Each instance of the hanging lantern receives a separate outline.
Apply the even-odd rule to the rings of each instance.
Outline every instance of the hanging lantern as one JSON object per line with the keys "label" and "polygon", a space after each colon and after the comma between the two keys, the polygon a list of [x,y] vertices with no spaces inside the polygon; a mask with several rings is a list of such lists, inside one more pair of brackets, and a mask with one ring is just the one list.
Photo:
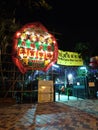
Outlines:
{"label": "hanging lantern", "polygon": [[47,71],[52,65],[52,64],[56,62],[58,57],[58,48],[56,40],[54,36],[48,32],[48,31],[41,23],[37,22],[29,24],[28,24],[24,26],[19,30],[15,33],[13,40],[14,40],[13,45],[12,54],[12,58],[14,62],[21,72],[24,73],[29,70],[40,70]]}

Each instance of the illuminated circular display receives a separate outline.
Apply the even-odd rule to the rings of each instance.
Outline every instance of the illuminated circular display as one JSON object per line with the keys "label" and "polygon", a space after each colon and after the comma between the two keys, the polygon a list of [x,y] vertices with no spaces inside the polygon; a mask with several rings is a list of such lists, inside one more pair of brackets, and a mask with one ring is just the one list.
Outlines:
{"label": "illuminated circular display", "polygon": [[48,31],[41,23],[37,22],[29,24],[26,25],[15,33],[14,38],[13,48],[12,53],[12,58],[14,62],[18,67],[21,72],[24,73],[29,70],[41,70],[45,71],[49,69],[52,65],[54,63],[57,61],[58,53],[58,48],[56,40],[54,36],[48,32]]}

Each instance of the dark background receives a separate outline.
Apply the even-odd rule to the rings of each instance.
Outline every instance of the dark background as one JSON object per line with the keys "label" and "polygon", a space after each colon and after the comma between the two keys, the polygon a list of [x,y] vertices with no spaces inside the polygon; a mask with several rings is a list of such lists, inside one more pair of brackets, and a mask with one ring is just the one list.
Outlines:
{"label": "dark background", "polygon": [[96,4],[93,5],[93,3],[86,4],[86,3],[77,3],[76,4],[71,2],[72,3],[67,3],[63,0],[54,0],[52,1],[48,1],[49,4],[53,7],[51,11],[47,11],[44,9],[39,10],[37,9],[34,13],[33,15],[28,12],[26,12],[26,9],[22,7],[17,10],[17,17],[20,18],[24,25],[25,24],[29,22],[38,21],[39,21],[51,32],[54,34],[57,40],[59,48],[65,51],[74,51],[74,48],[77,43],[82,42],[86,43],[87,41],[93,47],[98,47],[98,31],[97,16],[97,9],[95,6]]}
{"label": "dark background", "polygon": [[[54,35],[57,40],[59,49],[61,49],[65,51],[74,51],[75,45],[80,42],[86,43],[87,42],[89,43],[91,47],[95,48],[96,52],[97,51],[98,45],[98,17],[98,10],[97,3],[91,2],[93,1],[85,2],[81,1],[77,2],[73,1],[66,2],[65,0],[46,0],[46,1],[52,8],[51,10],[47,10],[43,7],[39,8],[36,8],[32,3],[31,7],[33,11],[30,11],[30,7],[29,9],[27,5],[25,0],[13,0],[15,1],[9,0],[3,0],[8,4],[4,5],[5,10],[7,7],[8,9],[8,11],[14,9],[15,9],[15,12],[16,22],[19,22],[24,25],[30,23],[38,21],[42,23],[49,31],[50,32]],[[15,3],[21,2],[20,1],[23,1],[20,3],[23,3],[20,5]],[[36,0],[36,2],[39,2],[39,0]],[[10,17],[9,14],[8,17]],[[31,0],[33,1],[35,0]]]}

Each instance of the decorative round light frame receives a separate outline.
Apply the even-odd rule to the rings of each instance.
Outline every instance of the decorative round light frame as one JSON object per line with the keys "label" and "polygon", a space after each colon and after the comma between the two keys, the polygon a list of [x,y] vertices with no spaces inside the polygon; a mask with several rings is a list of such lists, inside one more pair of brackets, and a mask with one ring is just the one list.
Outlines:
{"label": "decorative round light frame", "polygon": [[12,54],[12,58],[14,62],[21,72],[24,73],[29,70],[40,70],[47,71],[52,65],[52,64],[56,62],[58,57],[58,46],[55,37],[51,34],[48,31],[41,23],[37,22],[33,23],[31,23],[24,26],[19,30],[15,33],[13,40],[14,40],[13,45]]}

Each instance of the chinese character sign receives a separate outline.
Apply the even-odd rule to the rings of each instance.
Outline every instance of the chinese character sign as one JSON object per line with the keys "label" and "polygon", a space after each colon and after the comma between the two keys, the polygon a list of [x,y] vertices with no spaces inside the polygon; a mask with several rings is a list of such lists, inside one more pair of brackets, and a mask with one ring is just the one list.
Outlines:
{"label": "chinese character sign", "polygon": [[58,48],[56,40],[54,36],[48,32],[48,30],[40,23],[37,22],[29,24],[26,25],[18,31],[16,32],[14,36],[14,40],[12,52],[12,58],[14,62],[21,72],[24,73],[29,70],[41,70],[45,71],[49,69],[52,65],[52,64],[56,62],[58,57]]}

